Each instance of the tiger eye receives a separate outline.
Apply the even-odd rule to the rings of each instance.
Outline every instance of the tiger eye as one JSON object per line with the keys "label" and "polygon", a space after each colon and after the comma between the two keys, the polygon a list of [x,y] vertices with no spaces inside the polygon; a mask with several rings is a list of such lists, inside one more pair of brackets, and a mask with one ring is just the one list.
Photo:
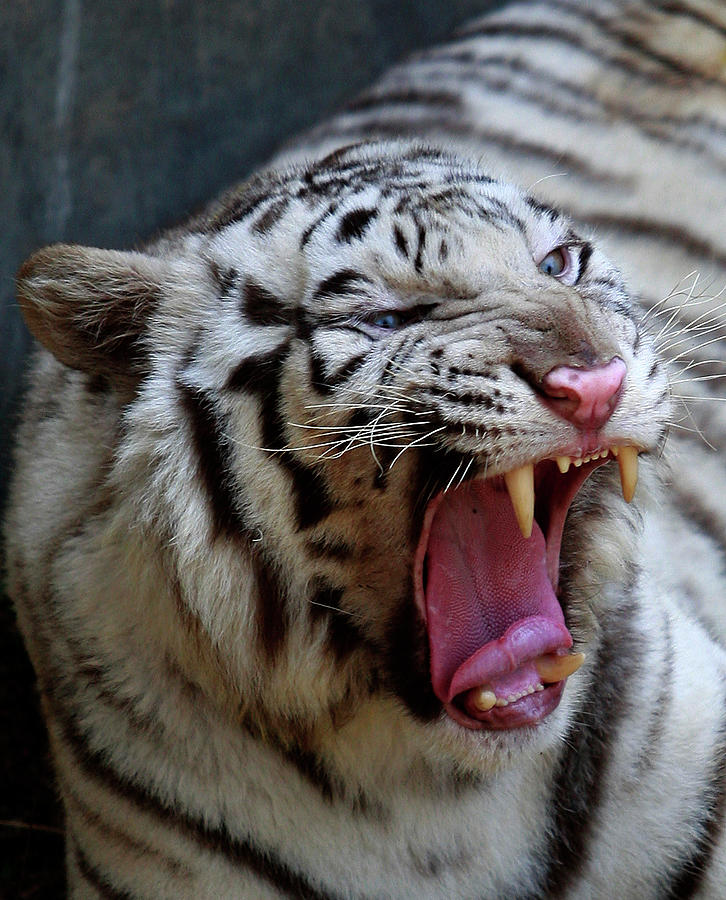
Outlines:
{"label": "tiger eye", "polygon": [[565,271],[567,264],[567,258],[565,248],[556,248],[547,254],[539,264],[538,269],[545,274],[554,277],[558,277]]}
{"label": "tiger eye", "polygon": [[388,311],[379,315],[372,320],[372,324],[380,328],[391,330],[400,327],[404,322],[404,318],[401,314],[394,311]]}

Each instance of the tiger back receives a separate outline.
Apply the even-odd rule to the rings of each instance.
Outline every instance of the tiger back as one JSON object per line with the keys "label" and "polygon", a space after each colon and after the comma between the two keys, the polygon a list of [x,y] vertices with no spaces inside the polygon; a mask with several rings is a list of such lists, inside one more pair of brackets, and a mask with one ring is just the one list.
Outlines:
{"label": "tiger back", "polygon": [[37,675],[66,817],[69,887],[73,897],[726,897],[724,725],[724,470],[718,454],[726,424],[718,399],[724,335],[718,294],[726,284],[723,51],[726,25],[720,5],[549,2],[506,6],[394,70],[366,94],[183,225],[134,253],[58,245],[34,253],[19,273],[18,299],[41,348],[35,359],[6,527],[10,587]]}

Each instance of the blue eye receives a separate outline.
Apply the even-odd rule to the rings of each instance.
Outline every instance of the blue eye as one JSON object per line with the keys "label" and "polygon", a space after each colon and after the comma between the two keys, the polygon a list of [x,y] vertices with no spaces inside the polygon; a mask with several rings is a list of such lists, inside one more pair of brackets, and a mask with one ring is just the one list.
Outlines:
{"label": "blue eye", "polygon": [[404,321],[403,315],[393,311],[388,311],[377,316],[372,320],[372,324],[380,328],[387,329],[394,329],[400,327]]}
{"label": "blue eye", "polygon": [[567,267],[568,259],[565,248],[556,248],[543,258],[538,267],[540,271],[547,275],[554,277],[560,277]]}

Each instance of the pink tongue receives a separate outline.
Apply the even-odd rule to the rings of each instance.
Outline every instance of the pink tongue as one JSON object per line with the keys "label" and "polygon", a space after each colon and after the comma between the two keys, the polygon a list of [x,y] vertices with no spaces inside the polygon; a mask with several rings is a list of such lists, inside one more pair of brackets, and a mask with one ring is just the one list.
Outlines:
{"label": "pink tongue", "polygon": [[530,662],[538,656],[571,646],[572,639],[564,624],[563,614],[547,575],[545,539],[536,521],[530,539],[525,539],[519,530],[507,491],[493,487],[491,482],[478,480],[444,496],[435,512],[427,546],[425,599],[431,658],[432,685],[439,699],[448,704],[459,693],[484,684],[493,685],[498,697],[507,684],[522,682],[521,688],[538,679]]}

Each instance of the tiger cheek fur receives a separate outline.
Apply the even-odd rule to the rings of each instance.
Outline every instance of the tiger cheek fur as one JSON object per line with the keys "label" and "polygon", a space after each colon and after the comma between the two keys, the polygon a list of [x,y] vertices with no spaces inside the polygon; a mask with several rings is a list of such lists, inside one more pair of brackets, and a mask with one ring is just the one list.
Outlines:
{"label": "tiger cheek fur", "polygon": [[[720,881],[724,803],[722,699],[726,658],[690,610],[691,594],[711,595],[722,582],[718,553],[694,541],[668,499],[664,445],[673,420],[671,386],[650,325],[600,246],[562,214],[460,155],[429,143],[364,141],[260,174],[138,253],[58,245],[35,253],[20,271],[18,293],[28,324],[41,344],[19,444],[7,529],[9,582],[39,681],[68,822],[69,879],[77,896],[250,897],[685,897]],[[709,590],[668,559],[687,544]],[[698,511],[700,522],[717,534],[718,510]]]}

